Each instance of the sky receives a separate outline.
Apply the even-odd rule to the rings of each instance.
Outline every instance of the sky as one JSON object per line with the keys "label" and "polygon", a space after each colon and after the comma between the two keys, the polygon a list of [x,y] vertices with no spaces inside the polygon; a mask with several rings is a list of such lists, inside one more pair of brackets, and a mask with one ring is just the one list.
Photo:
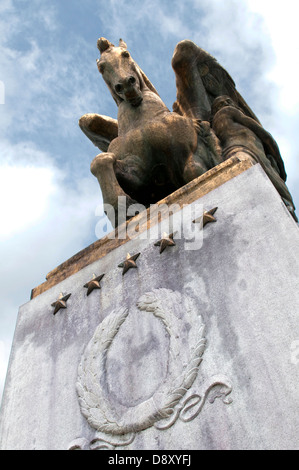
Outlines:
{"label": "sky", "polygon": [[214,56],[233,78],[238,90],[262,123],[278,143],[288,176],[287,184],[299,209],[299,86],[299,33],[297,22],[299,6],[297,0],[196,0],[84,0],[0,0],[0,6],[0,267],[0,401],[2,393],[13,336],[19,307],[30,300],[31,289],[44,282],[47,273],[82,249],[97,240],[96,228],[102,208],[102,199],[98,182],[90,172],[90,163],[99,151],[78,128],[78,120],[84,113],[97,113],[117,118],[117,108],[97,69],[96,60],[99,56],[96,45],[98,37],[105,37],[115,44],[123,37],[132,56],[151,81],[170,110],[176,98],[175,80],[171,60],[176,43],[184,39],[190,39]]}

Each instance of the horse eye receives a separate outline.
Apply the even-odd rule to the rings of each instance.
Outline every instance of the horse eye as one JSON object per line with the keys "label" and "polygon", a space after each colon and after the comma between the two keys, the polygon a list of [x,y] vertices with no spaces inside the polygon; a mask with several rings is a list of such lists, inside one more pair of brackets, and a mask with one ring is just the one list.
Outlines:
{"label": "horse eye", "polygon": [[103,63],[99,63],[98,66],[99,72],[102,74],[104,72],[105,66]]}
{"label": "horse eye", "polygon": [[122,54],[122,56],[127,58],[131,56],[130,55],[128,51],[123,51]]}

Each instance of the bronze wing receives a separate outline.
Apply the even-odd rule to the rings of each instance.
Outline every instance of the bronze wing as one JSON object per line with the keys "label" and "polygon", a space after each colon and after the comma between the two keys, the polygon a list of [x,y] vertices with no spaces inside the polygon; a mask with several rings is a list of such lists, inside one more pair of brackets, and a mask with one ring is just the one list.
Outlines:
{"label": "bronze wing", "polygon": [[118,122],[117,120],[107,116],[95,114],[84,114],[79,120],[79,125],[81,129],[84,133],[93,143],[97,147],[104,152],[107,152],[110,142],[118,136]]}
{"label": "bronze wing", "polygon": [[196,119],[210,120],[211,106],[215,98],[222,95],[228,95],[241,109],[248,116],[259,122],[259,120],[236,89],[234,81],[225,69],[219,64],[215,58],[188,39],[178,43],[175,49],[172,60],[172,66],[176,75],[177,95],[177,99],[173,106],[173,110],[183,115],[187,115]]}

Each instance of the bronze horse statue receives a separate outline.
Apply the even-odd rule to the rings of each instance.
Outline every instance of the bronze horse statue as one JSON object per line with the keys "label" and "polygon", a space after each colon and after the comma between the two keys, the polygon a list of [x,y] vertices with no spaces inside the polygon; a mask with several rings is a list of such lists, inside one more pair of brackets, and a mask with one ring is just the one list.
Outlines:
{"label": "bronze horse statue", "polygon": [[118,225],[117,217],[118,197],[124,195],[127,207],[137,202],[147,207],[159,201],[169,194],[223,161],[221,145],[211,125],[211,109],[214,99],[227,94],[245,114],[260,123],[236,89],[232,79],[213,57],[190,41],[181,41],[176,47],[172,60],[172,65],[176,75],[177,97],[172,113],[165,105],[153,85],[131,56],[124,41],[120,39],[118,48],[105,38],[100,38],[97,43],[101,56],[97,61],[98,69],[107,85],[118,107],[118,120],[98,114],[86,114],[80,118],[79,123],[81,129],[94,144],[103,152],[95,157],[91,164],[91,171],[97,178],[101,187],[104,203],[112,205],[116,214],[116,225]]}

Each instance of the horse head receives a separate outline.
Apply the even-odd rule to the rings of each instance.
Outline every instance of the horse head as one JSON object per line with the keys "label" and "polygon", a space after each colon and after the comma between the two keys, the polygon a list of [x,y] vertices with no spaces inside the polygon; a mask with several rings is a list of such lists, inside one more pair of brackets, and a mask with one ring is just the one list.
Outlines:
{"label": "horse head", "polygon": [[97,60],[98,69],[109,89],[118,107],[124,101],[135,107],[139,106],[143,99],[143,92],[147,89],[159,95],[149,80],[128,52],[126,43],[120,38],[118,47],[114,46],[111,42],[104,38],[99,38],[97,44],[98,48],[101,54],[101,58]]}

